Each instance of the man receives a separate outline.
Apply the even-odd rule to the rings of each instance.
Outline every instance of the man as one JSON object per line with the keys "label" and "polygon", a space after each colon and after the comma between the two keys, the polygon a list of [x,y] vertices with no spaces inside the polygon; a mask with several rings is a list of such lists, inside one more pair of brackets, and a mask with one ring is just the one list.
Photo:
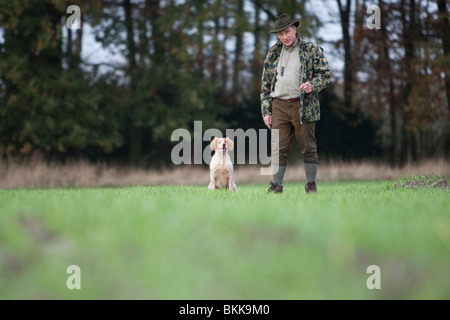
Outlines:
{"label": "man", "polygon": [[297,28],[300,23],[291,19],[288,15],[283,14],[277,17],[274,29],[269,32],[277,34],[279,40],[269,51],[264,61],[261,90],[261,110],[264,122],[269,129],[278,129],[279,139],[275,139],[276,135],[272,134],[272,167],[273,173],[271,185],[269,192],[279,193],[283,192],[283,181],[287,163],[287,159],[294,136],[301,150],[306,178],[305,193],[317,192],[316,179],[318,164],[317,148],[315,134],[316,121],[320,120],[320,110],[318,92],[325,88],[330,82],[330,70],[326,59],[323,54],[323,49],[316,44],[303,40],[297,32]]}

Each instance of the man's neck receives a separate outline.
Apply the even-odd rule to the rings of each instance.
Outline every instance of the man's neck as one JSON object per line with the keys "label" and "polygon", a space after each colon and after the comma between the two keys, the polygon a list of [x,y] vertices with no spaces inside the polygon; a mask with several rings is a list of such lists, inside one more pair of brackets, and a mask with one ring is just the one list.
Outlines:
{"label": "man's neck", "polygon": [[289,52],[290,51],[299,43],[299,39],[297,36],[296,41],[293,45],[292,45],[288,47],[289,46],[285,46],[286,50],[287,48]]}

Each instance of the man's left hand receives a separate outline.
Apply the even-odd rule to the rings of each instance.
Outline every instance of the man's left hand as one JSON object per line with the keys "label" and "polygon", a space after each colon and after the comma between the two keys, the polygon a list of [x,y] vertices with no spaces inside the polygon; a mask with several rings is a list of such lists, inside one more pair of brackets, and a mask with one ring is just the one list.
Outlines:
{"label": "man's left hand", "polygon": [[309,82],[305,82],[307,83],[302,84],[299,89],[302,90],[303,90],[307,93],[311,93],[313,91],[312,88],[311,84]]}

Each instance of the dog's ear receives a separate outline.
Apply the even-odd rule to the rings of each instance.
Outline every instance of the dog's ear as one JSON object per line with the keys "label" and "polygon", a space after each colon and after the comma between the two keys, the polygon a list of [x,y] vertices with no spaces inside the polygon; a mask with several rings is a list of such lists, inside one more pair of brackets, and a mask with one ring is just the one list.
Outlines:
{"label": "dog's ear", "polygon": [[234,148],[234,143],[231,139],[227,137],[226,140],[227,140],[228,148],[231,152]]}
{"label": "dog's ear", "polygon": [[216,143],[218,138],[217,137],[215,138],[211,141],[210,146],[211,150],[213,150],[213,152],[216,148]]}

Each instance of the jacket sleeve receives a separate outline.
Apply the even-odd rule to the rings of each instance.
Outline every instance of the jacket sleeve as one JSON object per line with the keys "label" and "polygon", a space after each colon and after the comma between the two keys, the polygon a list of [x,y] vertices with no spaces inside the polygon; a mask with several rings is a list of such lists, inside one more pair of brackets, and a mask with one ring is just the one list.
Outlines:
{"label": "jacket sleeve", "polygon": [[329,67],[328,62],[324,56],[322,48],[318,46],[315,53],[313,58],[314,64],[314,77],[312,81],[310,81],[314,91],[319,92],[325,88],[330,83],[331,79],[331,72]]}
{"label": "jacket sleeve", "polygon": [[261,110],[263,119],[265,116],[272,115],[272,99],[270,95],[271,93],[272,79],[272,75],[270,69],[270,57],[271,55],[269,51],[264,61],[263,71],[262,75],[261,84],[261,95],[260,93],[261,101]]}

